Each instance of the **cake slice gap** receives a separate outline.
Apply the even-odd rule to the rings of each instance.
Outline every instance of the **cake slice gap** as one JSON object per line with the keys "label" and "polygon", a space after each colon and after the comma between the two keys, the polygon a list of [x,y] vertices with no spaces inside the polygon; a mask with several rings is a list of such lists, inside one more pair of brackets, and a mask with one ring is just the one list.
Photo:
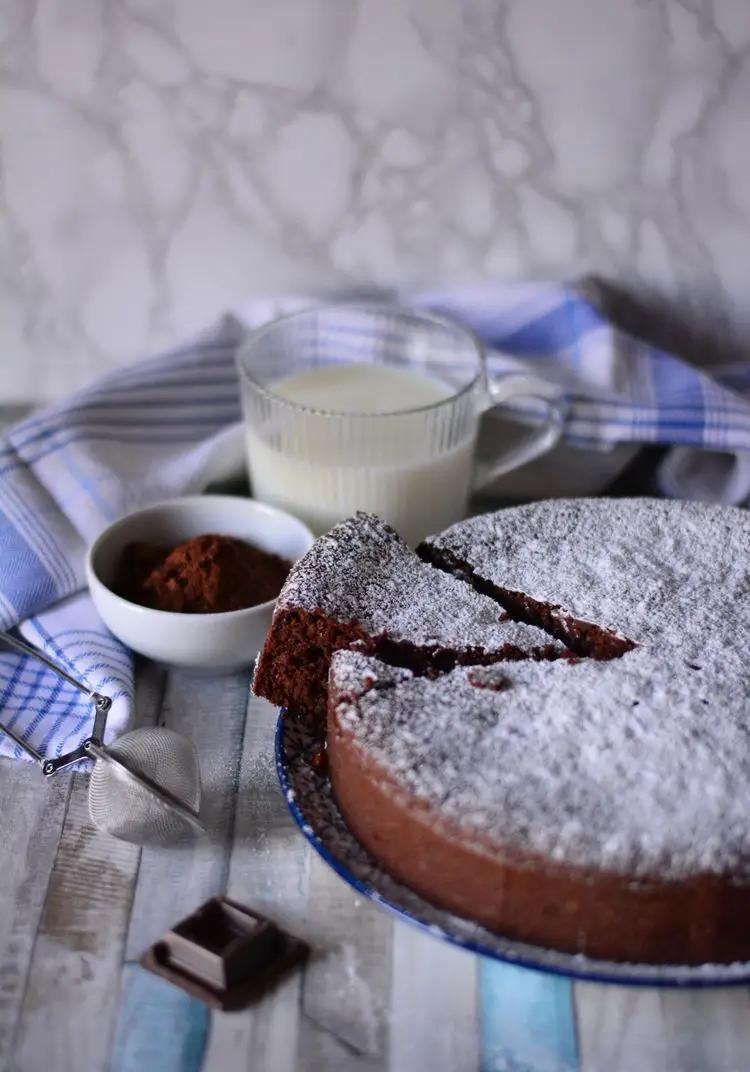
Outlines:
{"label": "cake slice gap", "polygon": [[462,664],[481,665],[524,659],[550,660],[571,655],[568,649],[535,626],[512,621],[495,603],[461,580],[422,561],[391,527],[374,515],[359,513],[323,535],[292,569],[278,599],[272,625],[257,664],[253,684],[254,692],[280,706],[325,720],[329,662],[334,650],[353,647],[421,676],[437,675]]}
{"label": "cake slice gap", "polygon": [[635,642],[617,631],[576,616],[557,603],[534,597],[499,583],[496,574],[502,574],[502,555],[498,554],[495,565],[490,569],[486,569],[486,563],[474,563],[451,546],[451,530],[444,534],[429,539],[418,546],[417,553],[423,561],[446,573],[470,584],[477,593],[494,600],[503,608],[512,620],[540,628],[562,643],[578,656],[602,660],[618,658],[636,647]]}

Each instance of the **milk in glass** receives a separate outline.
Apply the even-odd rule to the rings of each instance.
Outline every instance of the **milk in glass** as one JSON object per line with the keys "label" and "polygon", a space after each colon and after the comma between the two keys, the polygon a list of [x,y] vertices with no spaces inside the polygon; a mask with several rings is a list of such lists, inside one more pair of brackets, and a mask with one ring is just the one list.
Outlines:
{"label": "milk in glass", "polygon": [[253,492],[258,498],[293,512],[320,534],[360,509],[376,513],[395,527],[412,544],[429,533],[439,531],[464,515],[471,476],[475,430],[449,449],[451,406],[431,408],[453,396],[456,389],[432,375],[382,364],[355,364],[312,367],[267,385],[270,392],[297,405],[275,406],[267,422],[248,429],[248,454]]}

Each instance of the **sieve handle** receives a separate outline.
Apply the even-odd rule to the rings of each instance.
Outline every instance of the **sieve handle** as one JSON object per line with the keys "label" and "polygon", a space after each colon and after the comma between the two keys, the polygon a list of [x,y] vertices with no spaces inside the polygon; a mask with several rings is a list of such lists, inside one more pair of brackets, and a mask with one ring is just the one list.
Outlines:
{"label": "sieve handle", "polygon": [[40,753],[16,734],[8,727],[0,722],[0,732],[12,740],[28,755],[36,762],[40,765],[44,765],[44,760]]}
{"label": "sieve handle", "polygon": [[[18,652],[35,658],[44,664],[59,676],[88,697],[94,704],[96,712],[94,727],[94,739],[101,740],[103,737],[107,714],[112,706],[111,698],[89,689],[40,650],[4,631],[0,631],[0,641]],[[83,749],[79,747],[60,757],[46,759],[30,746],[1,724],[0,730],[22,748],[27,754],[41,765],[43,773],[48,777],[53,775],[60,769],[86,758]]]}
{"label": "sieve handle", "polygon": [[92,700],[98,709],[108,709],[111,704],[111,699],[89,689],[41,651],[34,647],[4,631],[0,631],[0,641],[19,652],[38,659],[57,674]]}
{"label": "sieve handle", "polygon": [[132,770],[109,750],[103,747],[95,740],[90,738],[84,742],[82,747],[85,753],[114,767],[122,774],[139,785],[155,798],[166,808],[176,813],[199,832],[205,832],[205,827],[198,814],[162,787],[158,785],[147,776],[141,773]]}

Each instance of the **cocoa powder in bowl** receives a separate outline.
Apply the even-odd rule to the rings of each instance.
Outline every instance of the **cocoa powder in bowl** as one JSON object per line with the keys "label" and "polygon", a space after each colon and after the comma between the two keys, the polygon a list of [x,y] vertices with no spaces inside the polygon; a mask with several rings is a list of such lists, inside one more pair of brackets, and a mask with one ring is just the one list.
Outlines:
{"label": "cocoa powder in bowl", "polygon": [[160,610],[187,613],[217,613],[247,608],[276,598],[291,567],[291,563],[277,555],[262,550],[234,537],[214,534],[205,534],[190,539],[171,549],[140,543],[129,543],[123,550],[112,587],[116,594],[138,604]]}

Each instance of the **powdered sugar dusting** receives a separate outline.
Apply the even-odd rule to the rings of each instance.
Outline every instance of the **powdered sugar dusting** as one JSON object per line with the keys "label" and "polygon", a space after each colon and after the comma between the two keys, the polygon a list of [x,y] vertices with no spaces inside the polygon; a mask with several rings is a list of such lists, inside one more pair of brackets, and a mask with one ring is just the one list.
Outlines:
{"label": "powdered sugar dusting", "polygon": [[681,673],[688,663],[702,668],[704,687],[710,690],[713,681],[733,677],[746,681],[750,648],[750,514],[743,510],[696,503],[640,499],[549,500],[467,519],[426,542],[469,563],[475,574],[496,585],[561,607],[568,614],[618,632],[670,659],[674,673]]}
{"label": "powdered sugar dusting", "polygon": [[549,645],[549,637],[538,628],[505,620],[502,611],[494,601],[478,594],[461,581],[423,562],[390,527],[374,515],[360,514],[336,526],[331,532],[317,540],[309,552],[293,567],[278,599],[277,608],[298,607],[310,611],[321,610],[340,621],[357,620],[367,631],[428,648],[475,649],[488,654],[510,644],[528,652]]}
{"label": "powdered sugar dusting", "polygon": [[[640,877],[682,878],[702,872],[750,877],[750,731],[742,710],[742,686],[729,682],[707,690],[642,647],[612,662],[504,663],[472,684],[477,668],[460,668],[435,680],[417,677],[356,652],[338,652],[331,663],[333,689],[349,696],[337,708],[338,719],[373,759],[418,797],[434,803],[443,814],[504,844],[571,864]],[[505,688],[486,687],[490,679]]]}

